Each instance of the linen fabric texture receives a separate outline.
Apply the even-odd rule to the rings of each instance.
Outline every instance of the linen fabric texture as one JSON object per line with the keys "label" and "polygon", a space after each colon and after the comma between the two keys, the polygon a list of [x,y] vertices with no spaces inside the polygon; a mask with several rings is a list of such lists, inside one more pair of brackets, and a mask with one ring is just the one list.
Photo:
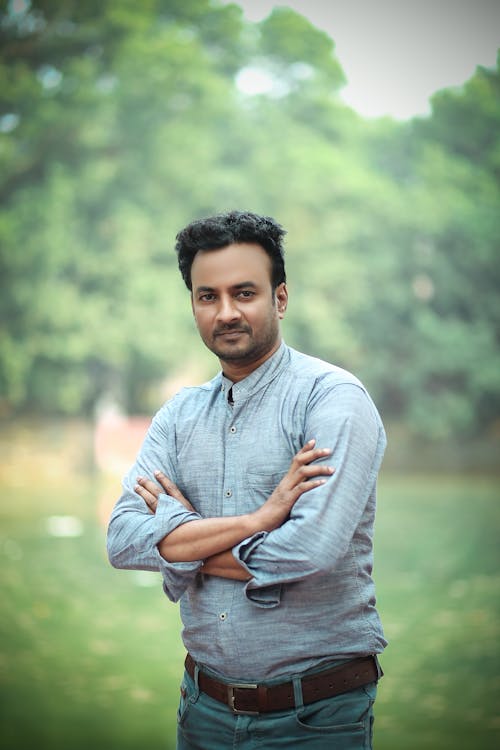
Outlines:
{"label": "linen fabric texture", "polygon": [[[183,389],[156,413],[137,458],[123,482],[123,492],[112,513],[108,530],[108,553],[113,566],[162,572],[164,593],[173,601],[180,601],[183,641],[194,660],[225,680],[256,682],[288,677],[342,659],[381,652],[387,644],[377,610],[372,570],[377,478],[386,445],[385,431],[375,405],[361,382],[345,370],[292,349],[282,342],[279,349],[248,377],[234,384],[221,373],[205,384]],[[313,437],[320,448],[331,448],[332,454],[321,461],[336,468],[325,484],[301,495],[280,529],[257,533],[234,547],[233,555],[253,576],[248,583],[199,574],[202,562],[169,563],[160,556],[156,544],[173,529],[196,518],[248,514],[262,505],[288,470],[293,457]],[[156,514],[152,514],[134,490],[138,475],[154,478],[153,471],[161,470],[175,483],[197,511],[193,513],[167,494],[160,495]],[[228,403],[227,394],[232,386],[233,404]]]}

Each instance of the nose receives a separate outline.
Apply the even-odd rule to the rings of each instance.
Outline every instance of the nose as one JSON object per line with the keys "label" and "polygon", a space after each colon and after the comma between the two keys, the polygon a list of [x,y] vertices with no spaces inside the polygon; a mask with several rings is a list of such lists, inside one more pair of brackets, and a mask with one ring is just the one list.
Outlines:
{"label": "nose", "polygon": [[220,296],[217,312],[217,318],[220,323],[229,324],[241,318],[241,314],[235,301],[232,296],[228,295]]}

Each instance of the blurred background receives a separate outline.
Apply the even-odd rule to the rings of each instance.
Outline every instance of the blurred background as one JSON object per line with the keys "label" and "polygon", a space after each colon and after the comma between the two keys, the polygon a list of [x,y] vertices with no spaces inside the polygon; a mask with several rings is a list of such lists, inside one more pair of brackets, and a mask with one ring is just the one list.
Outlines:
{"label": "blurred background", "polygon": [[177,608],[166,601],[157,574],[111,570],[105,554],[105,527],[121,481],[155,410],[182,385],[202,382],[216,373],[218,364],[199,342],[173,249],[176,232],[192,219],[234,207],[272,215],[285,226],[290,302],[283,333],[288,344],[356,372],[372,393],[388,429],[389,445],[380,481],[375,567],[379,605],[388,639],[376,716],[377,750],[494,748],[500,741],[499,617],[500,443],[500,4],[497,0],[424,2],[309,1],[232,3],[215,0],[13,0],[0,3],[0,485],[1,491],[0,742],[6,748],[175,748],[175,712],[183,657]]}

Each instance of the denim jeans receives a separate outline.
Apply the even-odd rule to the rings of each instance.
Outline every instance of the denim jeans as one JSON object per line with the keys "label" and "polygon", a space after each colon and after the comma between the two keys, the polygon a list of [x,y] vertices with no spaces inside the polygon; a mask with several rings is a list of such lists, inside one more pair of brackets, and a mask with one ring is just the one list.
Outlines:
{"label": "denim jeans", "polygon": [[377,684],[373,683],[334,697],[303,706],[299,680],[295,686],[295,708],[284,711],[277,711],[255,715],[234,714],[230,708],[199,691],[196,682],[185,672],[181,687],[181,696],[178,713],[177,750],[292,750],[297,747],[306,750],[372,750],[373,706],[376,696]]}

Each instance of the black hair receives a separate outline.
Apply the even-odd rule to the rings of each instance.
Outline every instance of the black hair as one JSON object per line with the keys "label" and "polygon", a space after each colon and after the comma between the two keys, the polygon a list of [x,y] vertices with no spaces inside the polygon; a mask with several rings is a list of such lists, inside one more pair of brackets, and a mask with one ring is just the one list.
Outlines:
{"label": "black hair", "polygon": [[270,257],[272,262],[271,281],[273,291],[280,284],[286,281],[284,257],[283,238],[287,231],[272,218],[245,211],[231,211],[193,221],[177,234],[175,247],[178,257],[178,263],[181,274],[188,289],[192,291],[191,274],[191,266],[198,251],[214,250],[222,248],[234,243],[254,243],[260,245]]}

